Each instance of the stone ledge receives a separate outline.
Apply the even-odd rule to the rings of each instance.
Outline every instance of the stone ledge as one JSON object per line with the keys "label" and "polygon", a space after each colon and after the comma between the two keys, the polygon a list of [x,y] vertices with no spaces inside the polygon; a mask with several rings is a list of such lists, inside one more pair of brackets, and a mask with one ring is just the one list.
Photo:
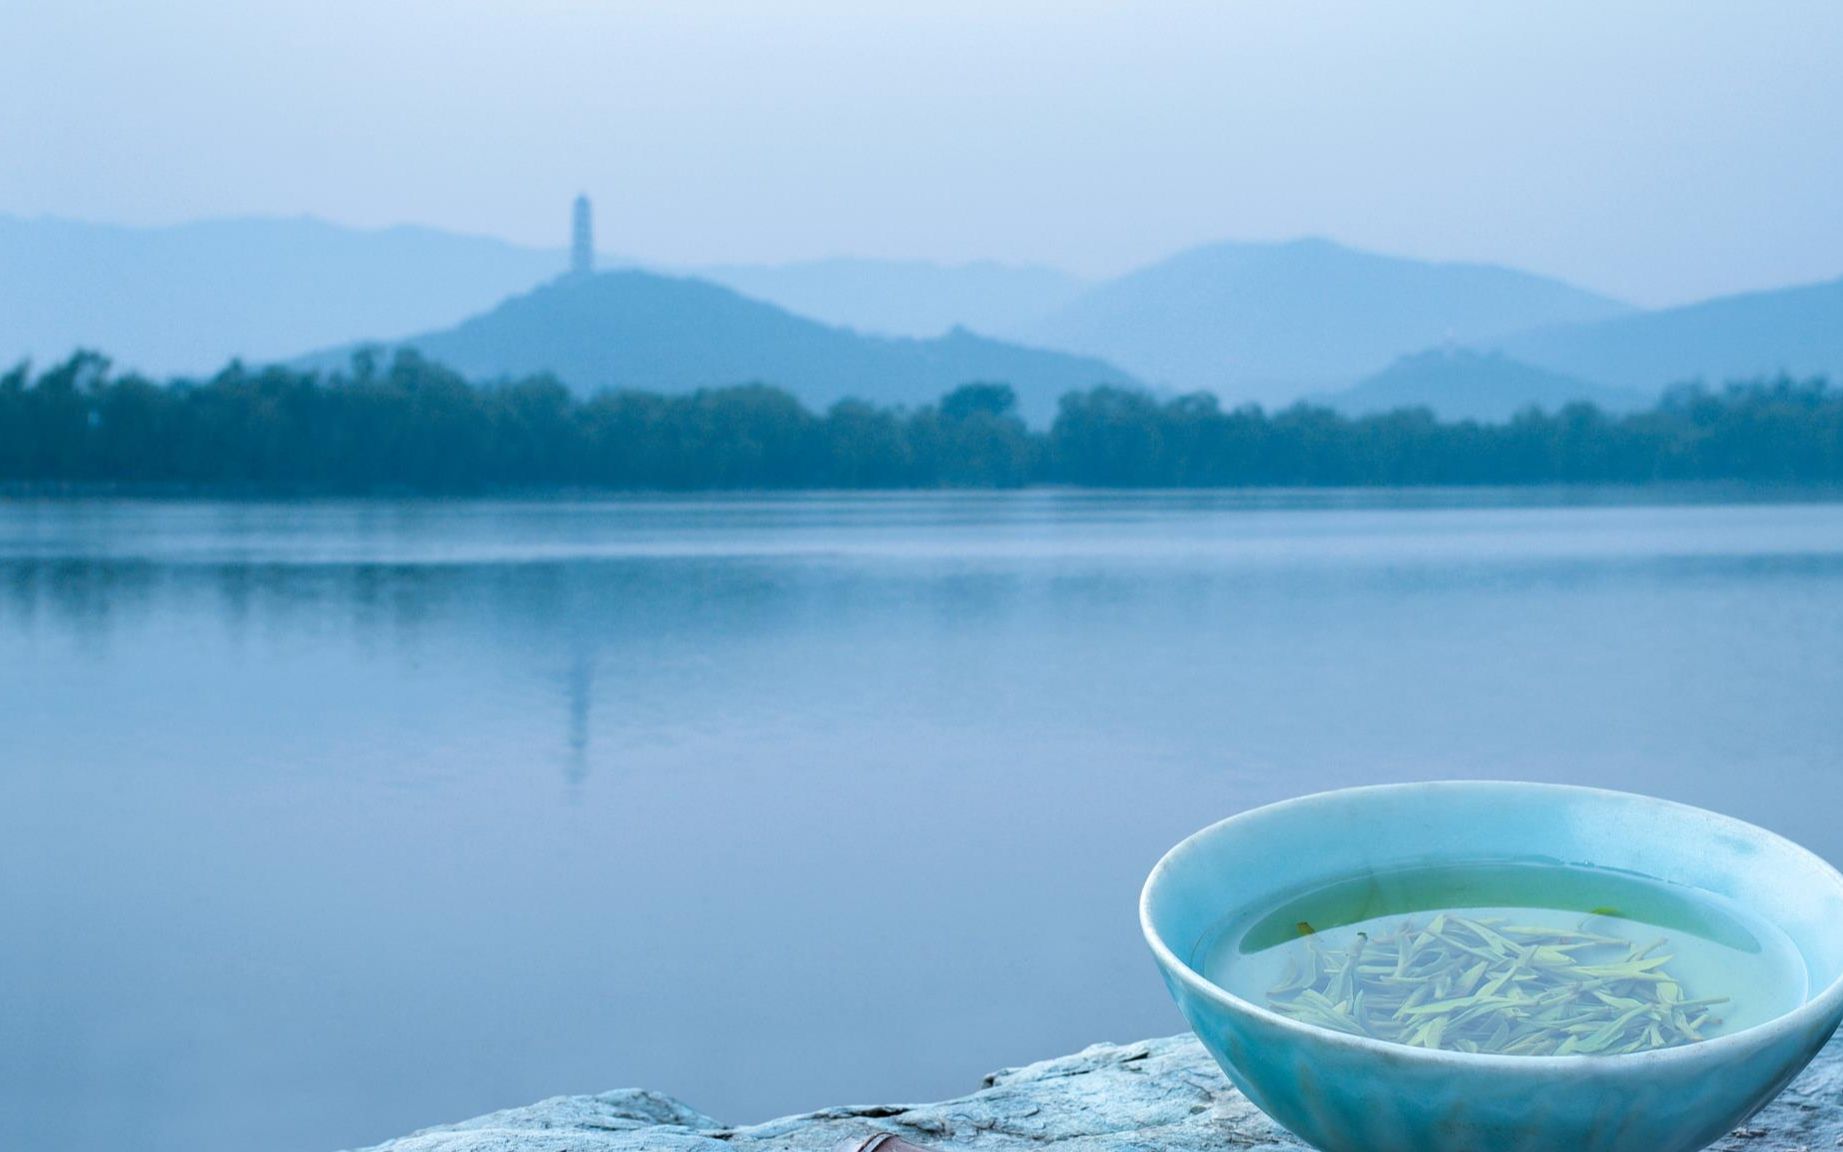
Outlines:
{"label": "stone ledge", "polygon": [[[1118,1152],[1125,1149],[1196,1150],[1296,1150],[1306,1147],[1275,1126],[1229,1085],[1195,1039],[1187,1035],[1124,1045],[1098,1044],[1072,1055],[991,1074],[982,1089],[958,1099],[932,1104],[843,1107],[732,1128],[668,1097],[638,1089],[553,1099],[386,1142],[369,1152],[732,1152],[827,1152],[885,1130],[919,1142],[965,1149],[1033,1149],[1052,1145],[1065,1152]],[[1784,1093],[1744,1127],[1714,1146],[1724,1152],[1810,1152],[1843,1148],[1843,1040],[1836,1040]]]}

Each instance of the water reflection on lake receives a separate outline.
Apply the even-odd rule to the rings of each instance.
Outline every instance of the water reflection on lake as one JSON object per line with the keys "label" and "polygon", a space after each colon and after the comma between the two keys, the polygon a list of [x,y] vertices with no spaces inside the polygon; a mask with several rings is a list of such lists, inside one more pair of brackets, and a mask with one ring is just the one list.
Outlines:
{"label": "water reflection on lake", "polygon": [[970,1089],[982,1072],[1082,1045],[1179,1028],[1137,937],[1133,902],[1145,870],[1166,844],[1209,819],[1285,795],[1364,781],[1496,775],[1634,788],[1728,810],[1843,859],[1843,506],[1821,502],[1646,505],[1621,494],[1129,495],[1024,494],[553,503],[181,504],[13,501],[0,509],[0,1148],[323,1152],[547,1095],[645,1083],[736,1121],[842,1101],[928,1097]]}

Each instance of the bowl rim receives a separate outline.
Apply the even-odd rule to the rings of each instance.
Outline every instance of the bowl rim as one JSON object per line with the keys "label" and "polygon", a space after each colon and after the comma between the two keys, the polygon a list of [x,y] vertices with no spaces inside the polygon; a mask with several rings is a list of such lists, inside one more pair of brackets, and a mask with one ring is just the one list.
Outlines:
{"label": "bowl rim", "polygon": [[1639,793],[1577,785],[1490,779],[1456,779],[1369,785],[1323,790],[1247,809],[1195,831],[1167,850],[1153,867],[1142,887],[1139,904],[1140,927],[1161,968],[1198,994],[1232,1012],[1248,1015],[1305,1039],[1395,1059],[1537,1074],[1560,1067],[1642,1068],[1665,1061],[1719,1057],[1724,1052],[1751,1047],[1760,1038],[1843,1012],[1843,972],[1794,1008],[1748,1028],[1696,1042],[1626,1054],[1546,1056],[1475,1053],[1421,1047],[1350,1034],[1293,1019],[1229,992],[1177,957],[1153,923],[1150,906],[1154,889],[1172,868],[1174,857],[1193,845],[1215,837],[1234,824],[1285,809],[1320,803],[1334,797],[1433,790],[1561,793],[1638,802],[1710,818],[1755,841],[1775,842],[1810,860],[1843,896],[1843,874],[1829,861],[1787,837],[1739,819],[1696,806]]}

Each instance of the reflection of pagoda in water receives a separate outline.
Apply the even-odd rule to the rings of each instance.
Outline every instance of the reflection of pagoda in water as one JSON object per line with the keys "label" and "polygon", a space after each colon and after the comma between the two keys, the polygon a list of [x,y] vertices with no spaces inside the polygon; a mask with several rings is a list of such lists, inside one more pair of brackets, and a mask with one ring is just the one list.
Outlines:
{"label": "reflection of pagoda in water", "polygon": [[594,258],[591,203],[586,195],[578,195],[573,202],[572,219],[571,274],[580,277],[592,275],[594,270]]}
{"label": "reflection of pagoda in water", "polygon": [[[579,786],[588,774],[588,751],[590,740],[590,715],[593,698],[594,662],[592,653],[579,644],[574,649],[566,679],[568,703],[568,765],[566,769],[566,781],[573,786]],[[573,202],[570,275],[581,278],[594,275],[594,258],[591,201],[580,193]]]}
{"label": "reflection of pagoda in water", "polygon": [[588,775],[588,754],[590,742],[590,716],[593,699],[595,666],[592,654],[578,645],[573,654],[566,676],[566,686],[568,721],[567,738],[566,783],[573,787],[581,785]]}

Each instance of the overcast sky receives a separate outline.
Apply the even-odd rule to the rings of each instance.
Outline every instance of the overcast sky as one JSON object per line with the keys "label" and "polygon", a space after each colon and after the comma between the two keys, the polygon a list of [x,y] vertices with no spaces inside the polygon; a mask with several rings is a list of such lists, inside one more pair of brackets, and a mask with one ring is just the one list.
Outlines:
{"label": "overcast sky", "polygon": [[593,0],[3,0],[0,12],[0,212],[155,224],[220,215],[311,214],[361,226],[413,222],[543,244],[563,244],[569,197],[584,189],[596,199],[601,248],[658,262],[763,261],[842,255],[1046,262],[1088,274],[1112,273],[1201,241],[1321,235],[1388,252],[1519,264],[1652,304],[1843,273],[1843,3],[1557,2],[1511,5],[1452,2],[1085,3],[1080,0],[845,0],[621,3]]}

